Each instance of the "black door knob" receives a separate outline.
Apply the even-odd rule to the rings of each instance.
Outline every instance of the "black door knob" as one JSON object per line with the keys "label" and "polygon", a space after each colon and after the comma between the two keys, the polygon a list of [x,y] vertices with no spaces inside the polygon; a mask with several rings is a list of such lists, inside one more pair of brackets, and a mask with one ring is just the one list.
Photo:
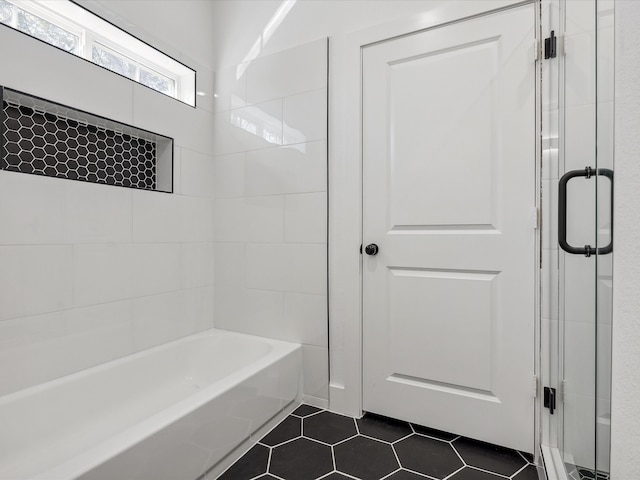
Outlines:
{"label": "black door knob", "polygon": [[370,244],[365,247],[365,253],[368,255],[375,255],[378,253],[379,249],[377,245],[375,244]]}

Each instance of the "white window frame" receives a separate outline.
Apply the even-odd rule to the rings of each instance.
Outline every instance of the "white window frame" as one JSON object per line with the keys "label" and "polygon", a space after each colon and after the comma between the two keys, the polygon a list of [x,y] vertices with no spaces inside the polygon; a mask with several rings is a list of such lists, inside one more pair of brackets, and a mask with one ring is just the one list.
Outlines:
{"label": "white window frame", "polygon": [[[195,71],[158,50],[72,2],[65,0],[6,0],[7,2],[60,28],[79,38],[77,52],[68,52],[97,65],[93,60],[92,52],[94,45],[135,65],[137,69],[135,78],[125,77],[144,85],[139,81],[141,69],[168,79],[172,85],[172,92],[168,94],[158,90],[152,89],[195,107]],[[15,9],[10,27],[17,29],[17,13]]]}

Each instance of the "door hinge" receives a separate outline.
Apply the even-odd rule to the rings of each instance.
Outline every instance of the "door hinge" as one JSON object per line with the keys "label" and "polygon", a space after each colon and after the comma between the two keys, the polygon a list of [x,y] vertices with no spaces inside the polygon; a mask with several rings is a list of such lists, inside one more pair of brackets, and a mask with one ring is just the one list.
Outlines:
{"label": "door hinge", "polygon": [[549,387],[544,387],[544,407],[549,409],[549,413],[553,415],[556,408],[556,389]]}
{"label": "door hinge", "polygon": [[557,54],[557,38],[554,31],[552,30],[549,37],[544,39],[544,59],[556,58]]}
{"label": "door hinge", "polygon": [[541,228],[542,224],[542,213],[540,208],[536,208],[534,209],[533,222],[533,227],[535,230],[539,230]]}
{"label": "door hinge", "polygon": [[538,61],[541,60],[541,50],[542,52],[541,43],[540,41],[537,37],[534,41],[534,61]]}
{"label": "door hinge", "polygon": [[533,397],[536,398],[538,397],[539,393],[539,380],[537,376],[533,376]]}

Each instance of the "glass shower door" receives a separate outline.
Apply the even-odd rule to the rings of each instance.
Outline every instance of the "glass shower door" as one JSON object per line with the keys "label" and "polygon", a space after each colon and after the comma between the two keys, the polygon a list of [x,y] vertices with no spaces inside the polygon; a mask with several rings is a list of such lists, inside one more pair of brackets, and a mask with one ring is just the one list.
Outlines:
{"label": "glass shower door", "polygon": [[607,478],[609,469],[610,380],[611,364],[612,227],[613,150],[613,1],[597,0],[567,0],[560,3],[561,21],[563,28],[563,65],[560,83],[560,167],[558,220],[559,262],[559,332],[560,418],[559,447],[569,478],[578,479]]}

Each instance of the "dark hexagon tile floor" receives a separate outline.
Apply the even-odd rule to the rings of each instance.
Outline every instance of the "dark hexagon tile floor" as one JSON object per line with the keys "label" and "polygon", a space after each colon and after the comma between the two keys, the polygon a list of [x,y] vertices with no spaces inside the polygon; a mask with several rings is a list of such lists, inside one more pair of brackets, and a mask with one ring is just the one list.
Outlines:
{"label": "dark hexagon tile floor", "polygon": [[372,414],[356,419],[336,414],[307,405],[301,405],[266,435],[250,450],[218,478],[222,480],[253,480],[264,479],[287,480],[467,480],[538,480],[537,467],[532,464],[532,457],[528,454],[429,428]]}

